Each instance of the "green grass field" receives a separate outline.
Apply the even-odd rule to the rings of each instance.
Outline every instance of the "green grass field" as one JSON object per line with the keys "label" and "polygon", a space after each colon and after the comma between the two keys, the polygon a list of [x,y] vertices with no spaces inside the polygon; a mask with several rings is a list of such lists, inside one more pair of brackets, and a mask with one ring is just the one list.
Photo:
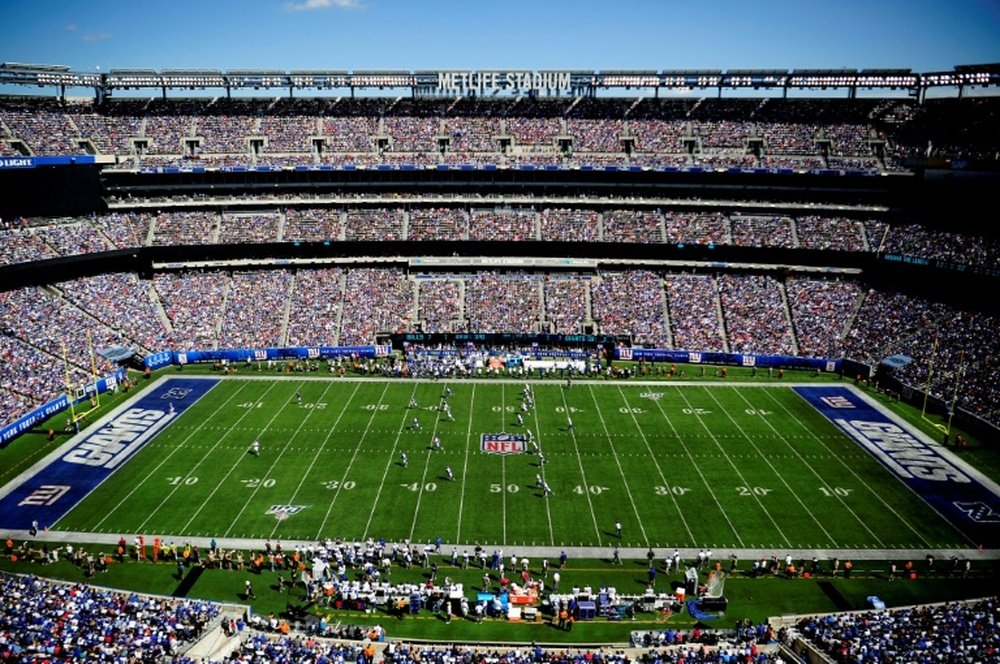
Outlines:
{"label": "green grass field", "polygon": [[[310,540],[325,538],[443,541],[455,545],[681,547],[780,549],[970,548],[970,542],[794,392],[784,386],[605,383],[534,383],[535,406],[517,423],[525,384],[512,382],[428,382],[264,377],[263,379],[226,378],[50,529],[63,531]],[[481,450],[482,434],[523,433],[530,429],[545,456],[544,467],[536,454],[489,455]],[[445,386],[451,387],[452,422],[438,409]],[[535,476],[542,475],[555,494],[544,497]],[[260,440],[260,456],[247,453],[253,440]],[[439,436],[443,450],[431,449],[432,436]],[[622,538],[615,537],[615,522],[622,523]],[[454,480],[445,477],[445,466],[453,468]],[[274,514],[273,506],[295,506]]]}

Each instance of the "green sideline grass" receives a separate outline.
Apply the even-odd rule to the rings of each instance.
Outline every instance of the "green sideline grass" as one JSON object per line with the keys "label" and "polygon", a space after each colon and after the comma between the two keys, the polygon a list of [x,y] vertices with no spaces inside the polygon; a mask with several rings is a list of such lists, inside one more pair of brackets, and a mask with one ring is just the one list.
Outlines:
{"label": "green sideline grass", "polygon": [[[379,610],[369,614],[305,604],[300,587],[279,594],[274,572],[255,573],[206,569],[186,597],[229,603],[250,604],[257,613],[283,615],[289,604],[345,624],[383,624],[389,636],[439,640],[572,643],[626,643],[632,629],[692,628],[697,622],[688,614],[638,613],[635,621],[609,621],[603,618],[578,622],[571,634],[552,628],[546,616],[533,623],[510,623],[492,618],[480,624],[458,619],[449,624],[425,610],[416,617],[407,615],[402,621]],[[818,613],[868,608],[867,598],[875,594],[890,607],[989,596],[1000,591],[996,561],[977,562],[968,578],[948,575],[946,561],[937,561],[941,572],[929,578],[921,573],[916,581],[886,579],[885,561],[859,561],[852,579],[832,578],[825,572],[814,579],[788,579],[767,575],[753,579],[739,571],[727,580],[725,593],[730,605],[725,615],[701,625],[720,629],[733,628],[740,618],[760,622],[771,616]],[[82,570],[66,560],[47,566],[4,558],[0,560],[0,570],[21,573],[30,573],[74,582],[84,581],[121,590],[172,595],[180,584],[175,565],[169,562],[112,564],[107,572],[86,579]],[[613,586],[622,594],[641,594],[646,586],[645,561],[626,560],[623,566],[613,566],[606,560],[571,560],[562,574],[562,588],[572,585]],[[479,569],[457,570],[442,560],[439,574],[465,584],[467,597],[480,585],[482,573]],[[392,582],[418,582],[426,580],[428,570],[417,567],[407,570],[393,567]],[[682,579],[679,575],[658,575],[656,591],[667,592]],[[253,580],[257,599],[248,603],[242,594],[245,579]],[[99,549],[85,544],[90,552]]]}

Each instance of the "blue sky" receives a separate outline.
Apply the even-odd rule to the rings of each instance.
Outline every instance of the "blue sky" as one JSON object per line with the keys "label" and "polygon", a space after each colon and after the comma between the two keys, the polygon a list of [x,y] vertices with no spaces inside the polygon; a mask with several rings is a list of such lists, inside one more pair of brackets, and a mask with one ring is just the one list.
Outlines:
{"label": "blue sky", "polygon": [[1000,0],[620,0],[505,0],[501,2],[478,0],[174,0],[0,0],[0,22],[6,29],[0,49],[0,61],[70,65],[75,70],[122,68],[403,69],[564,69],[781,68],[862,68],[903,67],[922,72],[951,69],[955,64],[1000,63]]}

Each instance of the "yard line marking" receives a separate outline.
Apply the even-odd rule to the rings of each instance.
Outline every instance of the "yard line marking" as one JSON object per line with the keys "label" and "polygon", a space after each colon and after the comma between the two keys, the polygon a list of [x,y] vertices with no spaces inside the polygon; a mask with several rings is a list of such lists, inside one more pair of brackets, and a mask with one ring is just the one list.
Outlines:
{"label": "yard line marking", "polygon": [[[401,423],[397,429],[392,449],[390,453],[377,490],[375,502],[372,504],[370,513],[360,540],[363,541],[367,538],[368,531],[371,525],[372,520],[384,488],[386,478],[389,470],[395,462],[395,451],[399,444],[400,439],[406,429],[406,422],[410,412],[404,408]],[[419,383],[414,383],[410,396],[411,400],[414,396]]]}
{"label": "yard line marking", "polygon": [[[207,497],[188,521],[181,529],[180,534],[184,534],[187,529],[204,508],[211,500],[224,482],[240,464],[241,455],[223,477],[216,485]],[[275,421],[284,407],[278,409],[268,423],[262,430],[266,430]],[[199,461],[195,468],[211,456],[211,449]],[[262,396],[265,395],[279,383],[274,382]],[[240,417],[236,422],[240,422],[244,417],[253,411],[247,408],[247,413]],[[218,443],[222,442],[230,432],[226,431],[220,438]],[[293,397],[289,395],[288,402],[290,402]]]}
{"label": "yard line marking", "polygon": [[[716,435],[705,423],[703,417],[691,405],[690,401],[679,386],[674,387],[709,436],[722,453],[721,458],[727,460],[742,484],[746,486],[750,486],[737,466],[725,451]],[[758,495],[751,493],[751,497],[757,502],[760,509],[767,517],[771,522],[780,536],[785,540],[785,544],[790,546],[790,541],[781,529],[768,510],[764,506]]]}
{"label": "yard line marking", "polygon": [[[261,479],[262,481],[254,488],[241,509],[234,518],[231,524],[223,534],[224,537],[229,535],[235,525],[256,496],[264,484],[264,480],[269,476],[309,418],[316,412],[316,409],[310,409],[294,432],[276,456],[267,470]],[[286,409],[291,402],[293,397],[290,397],[288,401],[275,415],[275,417]],[[332,383],[328,383],[320,398],[324,398]],[[301,383],[296,389],[296,395],[301,387]]]}
{"label": "yard line marking", "polygon": [[663,399],[653,400],[661,414],[670,427],[674,438],[678,441],[707,490],[735,536],[739,547],[744,547],[743,541],[738,531],[730,518],[728,513],[721,504],[710,483],[705,477],[701,470],[700,466],[695,462],[695,455],[690,452],[676,428],[671,418],[664,410],[662,404]]}
{"label": "yard line marking", "polygon": [[[182,450],[185,443],[200,432],[204,427],[200,426],[194,428],[188,436],[179,444],[139,482],[135,485],[127,495],[95,525],[94,529],[101,527],[107,519],[121,507],[130,504],[129,499],[168,461],[178,452]],[[216,408],[211,417],[204,419],[203,424],[208,422],[243,391],[250,383],[245,383],[228,398]],[[139,531],[146,523],[181,486],[176,486],[140,526]],[[185,480],[197,466],[197,464],[184,475]],[[249,408],[240,419],[251,413]]]}
{"label": "yard line marking", "polygon": [[[426,478],[431,459],[434,453],[433,445],[433,441],[441,421],[441,409],[440,406],[435,409],[435,420],[433,428],[431,432],[431,442],[428,446],[424,469],[418,491],[409,537],[412,541],[414,535],[420,508],[422,496],[425,487],[427,483]],[[443,398],[439,397],[439,403]]]}
{"label": "yard line marking", "polygon": [[[549,528],[550,538],[550,545],[555,547],[555,542],[554,531],[552,521],[550,502],[545,494],[545,490],[543,487],[543,499],[545,500],[546,514]],[[537,405],[532,413],[534,416],[533,420],[535,424],[535,432],[539,451],[541,454],[542,446],[541,430],[539,427],[539,419],[537,415]],[[543,480],[547,485],[545,474],[545,467],[542,463],[539,470]]]}
{"label": "yard line marking", "polygon": [[466,479],[469,457],[470,445],[472,437],[472,430],[475,396],[477,383],[473,383],[471,396],[467,429],[466,442],[463,466],[462,483],[459,502],[459,508],[455,543],[461,543],[461,533],[462,519],[464,507],[464,497],[466,486]]}
{"label": "yard line marking", "polygon": [[[878,536],[857,514],[846,502],[841,496],[837,495],[824,477],[818,472],[817,472],[812,464],[804,463],[817,478],[823,486],[830,490],[830,495],[838,500],[846,511],[850,513],[875,540],[878,544],[880,548],[884,548],[883,541]],[[767,425],[789,448],[799,460],[805,462],[804,457],[768,419],[755,408],[756,413]],[[733,389],[746,405],[752,408],[753,404],[746,398],[744,389],[733,387]],[[758,393],[761,388],[757,388]]]}
{"label": "yard line marking", "polygon": [[[302,475],[298,484],[292,493],[291,497],[287,500],[287,504],[294,504],[295,499],[313,468],[324,450],[334,431],[349,407],[362,383],[357,383],[353,391],[345,401],[342,409],[340,413],[337,417],[332,427],[330,427],[319,448],[315,452],[313,458],[308,467]],[[358,445],[355,449],[355,453],[352,457],[330,504],[328,508],[327,515],[332,507],[340,493],[343,482],[352,465],[357,453]],[[282,522],[281,520],[276,520],[275,524],[270,537],[273,538]],[[332,382],[331,382],[321,396],[325,396]],[[377,411],[373,411],[373,416]]]}
{"label": "yard line marking", "polygon": [[[917,535],[926,546],[931,547],[931,543],[904,518],[884,500],[879,493],[871,488],[869,484],[862,479],[849,465],[832,450],[817,436],[811,436],[829,453],[857,480],[859,484],[869,490],[875,497],[880,502],[902,523],[906,525],[913,533]],[[809,428],[792,412],[779,400],[775,398],[770,392],[764,392],[781,408],[802,428],[811,435]],[[807,403],[804,397],[795,392],[798,397]],[[945,523],[949,523],[946,518]]]}
{"label": "yard line marking", "polygon": [[[576,437],[576,432],[575,427],[569,430],[574,447],[576,451],[577,460],[583,481],[584,491],[584,495],[586,496],[597,538],[597,545],[602,546],[601,535],[589,490],[590,485],[583,467],[582,459]],[[566,414],[570,413],[564,389],[560,389],[560,393],[565,411]],[[570,422],[568,418],[567,425]]]}
{"label": "yard line marking", "polygon": [[757,456],[765,462],[777,478],[785,487],[795,500],[816,524],[828,539],[835,547],[838,546],[836,540],[810,510],[806,506],[798,494],[791,487],[785,479],[775,467],[769,458],[757,446],[752,437],[746,433],[742,426],[737,422],[728,409],[724,408],[715,395],[713,390],[706,390],[706,392],[717,406],[736,427],[745,441],[751,445],[757,454]]}
{"label": "yard line marking", "polygon": [[[382,402],[389,386],[388,380],[384,386],[379,398],[376,404],[376,408],[372,409],[368,424],[354,447],[353,454],[351,459],[341,478],[340,484],[324,515],[323,519],[315,537],[315,540],[321,538],[324,529],[332,511],[335,503],[342,490],[345,479],[353,464],[365,438],[378,412],[378,407]],[[360,382],[350,397],[349,402],[353,400],[358,388],[360,387]],[[347,410],[347,404],[337,420],[338,423]],[[336,422],[330,429],[330,436],[336,426]]]}
{"label": "yard line marking", "polygon": [[[695,538],[680,506],[676,496],[671,489],[671,484],[667,479],[660,465],[652,448],[639,423],[635,413],[630,410],[631,416],[642,439],[649,453],[649,457],[653,462],[662,481],[687,532],[691,544],[695,545]],[[620,384],[617,388],[624,403],[629,403]]]}
{"label": "yard line marking", "polygon": [[648,548],[649,541],[635,502],[632,495],[628,482],[613,443],[611,434],[603,417],[602,411],[594,393],[593,385],[588,385],[588,390],[601,423],[604,430],[616,464],[623,481],[624,488],[638,523],[643,541]]}
{"label": "yard line marking", "polygon": [[[506,454],[501,455],[501,481],[502,517],[502,533],[501,542],[506,544],[507,540],[507,531],[506,480],[505,478]],[[500,412],[501,424],[501,432],[506,431],[506,424],[504,423],[505,411],[505,385],[501,383],[501,408]]]}

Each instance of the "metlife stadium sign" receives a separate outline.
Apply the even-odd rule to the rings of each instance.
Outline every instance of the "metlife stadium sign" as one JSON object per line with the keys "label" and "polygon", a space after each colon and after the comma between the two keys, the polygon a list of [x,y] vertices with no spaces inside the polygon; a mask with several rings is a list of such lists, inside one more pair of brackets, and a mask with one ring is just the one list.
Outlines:
{"label": "metlife stadium sign", "polygon": [[571,89],[571,74],[567,71],[437,71],[438,88],[442,90],[489,93],[500,91],[556,90],[567,91]]}

